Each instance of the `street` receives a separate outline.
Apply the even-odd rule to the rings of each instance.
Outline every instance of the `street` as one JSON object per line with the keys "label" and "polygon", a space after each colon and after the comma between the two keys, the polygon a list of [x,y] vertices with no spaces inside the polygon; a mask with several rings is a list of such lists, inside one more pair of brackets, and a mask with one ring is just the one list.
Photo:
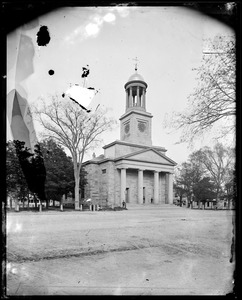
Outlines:
{"label": "street", "polygon": [[233,278],[234,262],[230,263],[232,236],[232,217],[235,211],[221,210],[193,210],[172,205],[156,205],[142,206],[135,205],[123,211],[72,211],[14,212],[8,212],[6,225],[7,231],[7,295],[137,295],[224,295],[233,291]]}

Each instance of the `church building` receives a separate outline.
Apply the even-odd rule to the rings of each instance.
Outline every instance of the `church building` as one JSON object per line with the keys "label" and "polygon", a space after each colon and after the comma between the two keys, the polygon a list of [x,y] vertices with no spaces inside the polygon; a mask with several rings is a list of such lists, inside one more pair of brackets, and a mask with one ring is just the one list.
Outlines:
{"label": "church building", "polygon": [[126,105],[125,113],[120,118],[120,139],[108,144],[103,147],[104,154],[87,161],[82,164],[87,174],[87,184],[85,187],[85,198],[91,198],[92,202],[103,206],[107,205],[122,206],[123,202],[135,204],[173,204],[173,177],[175,162],[165,155],[167,150],[163,147],[152,145],[152,114],[146,111],[146,93],[148,85],[140,74],[137,73],[137,66],[135,72],[124,86],[126,97],[125,101]]}

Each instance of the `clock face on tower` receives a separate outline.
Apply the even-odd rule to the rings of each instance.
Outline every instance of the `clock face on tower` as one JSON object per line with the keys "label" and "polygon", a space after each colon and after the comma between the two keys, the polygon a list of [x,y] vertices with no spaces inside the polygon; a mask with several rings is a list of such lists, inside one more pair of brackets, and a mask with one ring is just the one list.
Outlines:
{"label": "clock face on tower", "polygon": [[126,134],[129,132],[130,128],[130,124],[129,123],[124,126],[124,130]]}
{"label": "clock face on tower", "polygon": [[147,123],[138,121],[138,128],[140,132],[144,132],[146,129],[146,124]]}

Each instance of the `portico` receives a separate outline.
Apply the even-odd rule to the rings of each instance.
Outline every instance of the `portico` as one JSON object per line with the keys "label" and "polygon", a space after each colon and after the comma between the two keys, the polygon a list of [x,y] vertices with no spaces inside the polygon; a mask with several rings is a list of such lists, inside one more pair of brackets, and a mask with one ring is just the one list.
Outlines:
{"label": "portico", "polygon": [[[145,188],[143,179],[145,170],[143,168],[142,170],[138,169],[132,169],[133,171],[137,171],[137,184],[134,189],[137,189],[137,198],[136,202],[132,201],[132,203],[145,204],[149,203],[158,204],[165,203],[172,204],[173,202],[173,174],[171,173],[165,173],[164,171],[150,170],[149,171],[153,172],[153,197],[155,198],[150,198],[154,200],[150,202],[147,198],[145,202],[144,200],[145,198],[144,194],[144,190]],[[120,172],[121,176],[120,177],[120,204],[127,201],[126,194],[126,190],[128,186],[130,189],[130,184],[127,184],[127,178],[126,174],[127,170],[132,170],[129,168],[123,168],[119,167],[121,168],[117,168]],[[162,187],[160,183],[161,181],[160,175],[164,175],[165,174],[166,181],[165,182],[167,190],[167,193],[164,201],[163,202],[160,196],[161,190]]]}

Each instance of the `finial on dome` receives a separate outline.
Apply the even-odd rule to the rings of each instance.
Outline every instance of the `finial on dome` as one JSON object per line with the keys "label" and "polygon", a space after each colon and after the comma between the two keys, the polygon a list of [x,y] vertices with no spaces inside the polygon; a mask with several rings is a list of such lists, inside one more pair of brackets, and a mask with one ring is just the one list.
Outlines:
{"label": "finial on dome", "polygon": [[132,59],[136,61],[135,66],[135,70],[137,73],[137,64],[138,60],[137,57],[134,59]]}

